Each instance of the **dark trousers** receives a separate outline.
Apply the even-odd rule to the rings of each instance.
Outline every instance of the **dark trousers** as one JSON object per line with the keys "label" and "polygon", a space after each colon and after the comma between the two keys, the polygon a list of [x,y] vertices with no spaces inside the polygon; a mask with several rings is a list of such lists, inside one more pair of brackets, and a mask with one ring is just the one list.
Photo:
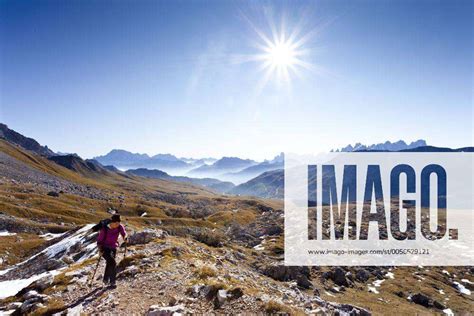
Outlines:
{"label": "dark trousers", "polygon": [[113,285],[115,284],[116,280],[116,263],[115,259],[116,255],[116,249],[104,248],[103,247],[103,252],[102,256],[106,261],[106,266],[103,280],[105,284],[106,283],[109,283]]}

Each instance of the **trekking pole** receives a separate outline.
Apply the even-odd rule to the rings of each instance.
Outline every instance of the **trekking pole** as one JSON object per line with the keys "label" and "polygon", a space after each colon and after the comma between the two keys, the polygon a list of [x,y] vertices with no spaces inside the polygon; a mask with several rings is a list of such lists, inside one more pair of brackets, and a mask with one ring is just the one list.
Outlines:
{"label": "trekking pole", "polygon": [[92,284],[94,280],[95,275],[99,265],[101,259],[101,255],[99,253],[99,257],[97,263],[95,267],[94,272],[91,279],[90,278],[89,286],[89,288]]}
{"label": "trekking pole", "polygon": [[123,258],[126,258],[127,250],[128,242],[127,241],[123,242],[125,243],[124,253]]}

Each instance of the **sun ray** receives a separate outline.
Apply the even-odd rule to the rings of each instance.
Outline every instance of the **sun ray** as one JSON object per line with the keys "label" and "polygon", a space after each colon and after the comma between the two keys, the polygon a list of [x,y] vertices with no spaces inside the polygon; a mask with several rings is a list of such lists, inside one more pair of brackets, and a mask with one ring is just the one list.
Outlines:
{"label": "sun ray", "polygon": [[317,74],[323,73],[320,68],[314,66],[311,60],[314,53],[313,47],[309,47],[308,45],[315,35],[319,34],[328,23],[320,28],[306,29],[309,27],[307,17],[308,12],[302,11],[298,14],[299,18],[293,28],[289,27],[288,16],[281,14],[278,20],[272,10],[267,8],[263,13],[267,28],[267,31],[253,23],[250,18],[242,13],[243,18],[248,22],[251,28],[256,34],[256,39],[251,41],[252,45],[258,52],[245,57],[244,56],[235,58],[243,63],[250,62],[259,63],[258,70],[263,72],[263,76],[258,82],[256,89],[260,92],[271,80],[280,87],[284,85],[290,88],[293,78],[302,79],[304,70]]}

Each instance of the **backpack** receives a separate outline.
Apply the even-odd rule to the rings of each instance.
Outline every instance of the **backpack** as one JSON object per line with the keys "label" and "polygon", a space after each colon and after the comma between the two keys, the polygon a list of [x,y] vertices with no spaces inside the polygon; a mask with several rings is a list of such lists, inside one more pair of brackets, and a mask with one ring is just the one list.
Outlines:
{"label": "backpack", "polygon": [[100,221],[98,223],[91,228],[91,229],[93,232],[97,232],[103,229],[104,228],[108,229],[108,224],[110,224],[111,220],[112,219],[104,219]]}

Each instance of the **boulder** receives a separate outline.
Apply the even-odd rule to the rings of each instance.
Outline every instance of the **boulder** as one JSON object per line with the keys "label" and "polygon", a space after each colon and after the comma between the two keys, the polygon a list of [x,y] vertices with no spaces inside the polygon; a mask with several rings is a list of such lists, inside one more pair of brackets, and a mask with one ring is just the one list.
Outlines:
{"label": "boulder", "polygon": [[156,238],[161,238],[164,236],[164,232],[160,230],[154,230],[148,229],[138,232],[136,232],[130,235],[128,239],[128,245],[145,244],[150,242]]}
{"label": "boulder", "polygon": [[345,286],[345,287],[349,286],[349,283],[346,277],[346,273],[345,272],[342,268],[338,267],[336,267],[332,275],[332,279],[334,282],[336,284],[340,286]]}
{"label": "boulder", "polygon": [[429,297],[427,295],[420,293],[418,293],[411,296],[411,300],[412,302],[423,306],[428,308],[433,306],[433,300]]}
{"label": "boulder", "polygon": [[433,300],[433,306],[438,309],[443,310],[447,308],[445,305],[435,300]]}
{"label": "boulder", "polygon": [[366,270],[365,269],[361,269],[357,271],[356,276],[356,280],[360,281],[361,282],[367,282],[370,277],[370,273]]}
{"label": "boulder", "polygon": [[54,276],[50,274],[47,275],[39,279],[33,283],[34,288],[39,291],[42,291],[53,285],[54,280]]}
{"label": "boulder", "polygon": [[73,264],[75,262],[71,256],[65,255],[60,259],[65,263],[68,264]]}
{"label": "boulder", "polygon": [[28,291],[28,292],[24,294],[22,298],[26,301],[33,298],[38,297],[39,293],[38,292],[34,290],[32,290]]}
{"label": "boulder", "polygon": [[32,298],[25,300],[21,306],[20,305],[20,310],[22,314],[27,314],[37,308],[38,303],[41,303],[41,298],[37,297],[32,297]]}
{"label": "boulder", "polygon": [[20,302],[13,302],[7,305],[7,310],[15,310],[19,309],[22,305],[24,303]]}
{"label": "boulder", "polygon": [[217,304],[215,305],[221,306],[226,302],[228,295],[226,290],[222,289],[220,291],[219,289],[216,296]]}
{"label": "boulder", "polygon": [[301,274],[297,276],[296,281],[298,286],[305,289],[309,289],[313,287],[313,285],[309,279],[306,275]]}
{"label": "boulder", "polygon": [[152,305],[151,307],[150,305],[148,312],[147,311],[147,316],[170,316],[174,314],[175,313],[184,313],[185,309],[183,305],[178,305],[165,307],[158,305]]}
{"label": "boulder", "polygon": [[300,275],[306,276],[309,280],[310,275],[310,271],[308,267],[291,266],[277,265],[270,265],[262,268],[262,273],[276,280],[280,281],[284,281],[297,280]]}
{"label": "boulder", "polygon": [[243,290],[240,288],[238,287],[228,291],[228,295],[229,295],[231,299],[237,299],[243,296]]}

